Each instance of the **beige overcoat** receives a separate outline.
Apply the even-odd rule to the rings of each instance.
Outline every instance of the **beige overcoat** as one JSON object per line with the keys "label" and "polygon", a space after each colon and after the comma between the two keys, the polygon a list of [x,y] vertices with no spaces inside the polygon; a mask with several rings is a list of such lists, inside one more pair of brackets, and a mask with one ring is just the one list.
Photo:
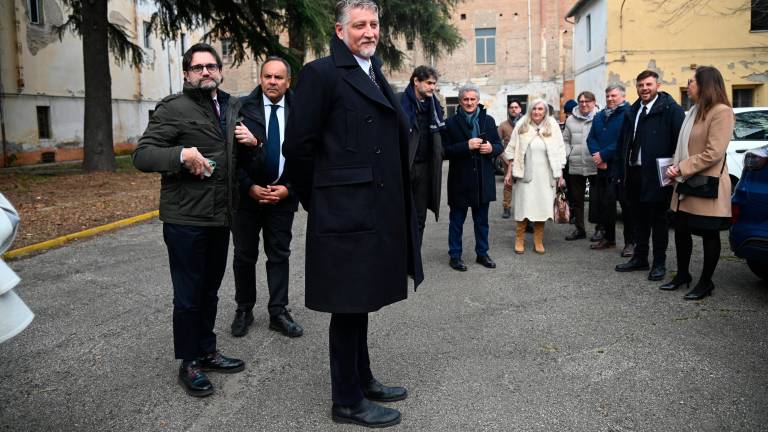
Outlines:
{"label": "beige overcoat", "polygon": [[728,106],[721,104],[713,107],[703,120],[694,123],[688,144],[689,157],[678,164],[681,172],[685,179],[695,174],[720,177],[718,195],[717,199],[702,198],[691,196],[686,196],[678,202],[677,192],[673,193],[670,208],[701,216],[731,217],[731,183],[728,171],[727,163],[721,174],[727,147],[732,137],[735,120],[733,110]]}

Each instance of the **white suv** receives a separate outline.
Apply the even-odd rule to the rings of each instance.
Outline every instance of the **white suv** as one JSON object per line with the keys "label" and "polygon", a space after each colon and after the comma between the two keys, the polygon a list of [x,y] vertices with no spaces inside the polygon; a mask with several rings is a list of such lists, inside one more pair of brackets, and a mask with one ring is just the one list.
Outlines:
{"label": "white suv", "polygon": [[728,146],[726,159],[729,172],[733,180],[733,186],[735,186],[736,182],[741,176],[743,168],[744,154],[749,150],[763,146],[768,144],[768,107],[751,107],[747,108],[733,108],[736,118],[733,136]]}

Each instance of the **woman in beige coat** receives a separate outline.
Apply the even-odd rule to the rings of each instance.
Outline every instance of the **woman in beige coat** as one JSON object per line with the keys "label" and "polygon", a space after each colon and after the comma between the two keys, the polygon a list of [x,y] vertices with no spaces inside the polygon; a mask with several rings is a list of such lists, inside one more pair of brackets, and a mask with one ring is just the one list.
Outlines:
{"label": "woman in beige coat", "polygon": [[516,231],[515,253],[524,253],[524,239],[527,220],[534,223],[534,251],[540,254],[544,254],[543,237],[545,221],[553,217],[553,207],[556,185],[563,186],[562,170],[566,162],[566,157],[564,141],[557,121],[550,115],[547,103],[539,98],[531,104],[529,112],[518,122],[511,136],[504,153],[504,158],[509,162],[504,185],[512,185],[513,177],[516,184],[514,195],[514,215],[517,222]]}
{"label": "woman in beige coat", "polygon": [[[718,262],[721,248],[719,231],[728,229],[731,215],[731,184],[727,167],[725,163],[726,150],[732,135],[735,119],[727,95],[722,74],[714,67],[703,66],[696,69],[695,75],[688,83],[688,95],[695,104],[688,112],[680,132],[673,165],[668,168],[666,174],[677,182],[670,206],[675,213],[675,239],[677,258],[677,273],[673,280],[661,286],[661,290],[674,290],[685,284],[689,286],[692,278],[689,272],[689,266],[692,250],[692,234],[702,237],[704,253],[702,273],[696,286],[683,297],[687,300],[698,300],[711,294],[714,288],[712,277]],[[696,175],[719,177],[717,198],[705,198],[677,193],[678,185]]]}

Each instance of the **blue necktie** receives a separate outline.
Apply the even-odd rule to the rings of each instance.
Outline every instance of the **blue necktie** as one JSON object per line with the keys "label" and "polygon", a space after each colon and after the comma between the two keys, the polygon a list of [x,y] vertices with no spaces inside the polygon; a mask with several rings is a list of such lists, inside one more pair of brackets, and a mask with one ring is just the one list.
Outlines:
{"label": "blue necktie", "polygon": [[280,135],[279,124],[277,116],[277,110],[280,106],[272,103],[271,108],[271,112],[269,120],[266,153],[266,171],[268,182],[271,183],[277,179],[279,174],[280,152]]}

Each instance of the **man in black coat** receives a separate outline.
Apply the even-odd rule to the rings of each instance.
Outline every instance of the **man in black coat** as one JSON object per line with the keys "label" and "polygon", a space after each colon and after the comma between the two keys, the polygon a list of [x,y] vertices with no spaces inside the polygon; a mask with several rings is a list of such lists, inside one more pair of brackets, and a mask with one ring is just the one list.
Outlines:
{"label": "man in black coat", "polygon": [[443,151],[440,132],[446,127],[443,118],[443,110],[434,92],[437,84],[438,74],[434,68],[422,65],[415,68],[411,76],[410,81],[404,92],[398,95],[401,106],[409,119],[409,162],[411,181],[419,230],[419,244],[422,244],[427,214],[427,210],[431,210],[438,220],[442,185],[442,173]]}
{"label": "man in black coat", "polygon": [[233,337],[245,336],[254,319],[252,311],[256,301],[256,276],[255,267],[259,254],[260,232],[263,237],[264,251],[267,257],[266,266],[267,283],[270,296],[268,306],[270,321],[269,328],[290,337],[297,337],[303,334],[303,328],[295,322],[286,308],[288,300],[289,263],[293,218],[298,206],[298,201],[287,180],[287,169],[281,149],[291,105],[291,94],[288,90],[290,83],[290,66],[283,58],[270,57],[261,65],[260,84],[248,97],[242,99],[240,113],[244,127],[237,133],[244,135],[237,137],[255,145],[239,146],[238,161],[238,172],[240,196],[240,206],[234,217],[232,228],[234,247],[233,266],[237,307],[231,330]]}
{"label": "man in black coat", "polygon": [[459,90],[459,99],[460,107],[455,115],[447,120],[443,139],[445,156],[449,161],[448,185],[449,223],[449,266],[458,271],[466,271],[467,267],[462,260],[462,232],[468,209],[471,208],[474,226],[476,262],[488,268],[495,268],[496,264],[488,255],[488,235],[489,231],[488,216],[489,203],[496,200],[496,188],[493,161],[503,150],[495,121],[479,102],[479,91],[477,87],[466,85]]}
{"label": "man in black coat", "polygon": [[373,56],[379,39],[378,5],[370,0],[344,0],[337,3],[335,33],[330,45],[330,56],[308,63],[301,69],[283,151],[291,170],[292,184],[308,214],[306,247],[305,302],[309,309],[330,313],[329,341],[333,421],[383,427],[400,423],[400,412],[371,401],[389,402],[403,399],[408,395],[405,388],[384,386],[375,379],[371,371],[367,341],[368,314],[407,297],[408,275],[413,276],[416,287],[423,279],[417,229],[408,169],[408,126],[397,99],[380,70],[381,62]]}
{"label": "man in black coat", "polygon": [[[678,137],[685,115],[684,111],[667,92],[659,92],[658,73],[646,69],[636,77],[636,86],[639,98],[633,105],[630,117],[631,121],[625,122],[619,164],[623,169],[620,178],[624,183],[629,215],[624,215],[633,218],[635,229],[635,248],[633,257],[627,262],[616,266],[616,271],[625,272],[650,269],[648,279],[654,281],[662,280],[665,275],[666,250],[668,245],[668,225],[666,214],[669,207],[672,193],[672,186],[661,187],[658,173],[657,158],[672,158],[675,152]],[[651,267],[648,260],[651,232],[653,241],[653,261]]]}

